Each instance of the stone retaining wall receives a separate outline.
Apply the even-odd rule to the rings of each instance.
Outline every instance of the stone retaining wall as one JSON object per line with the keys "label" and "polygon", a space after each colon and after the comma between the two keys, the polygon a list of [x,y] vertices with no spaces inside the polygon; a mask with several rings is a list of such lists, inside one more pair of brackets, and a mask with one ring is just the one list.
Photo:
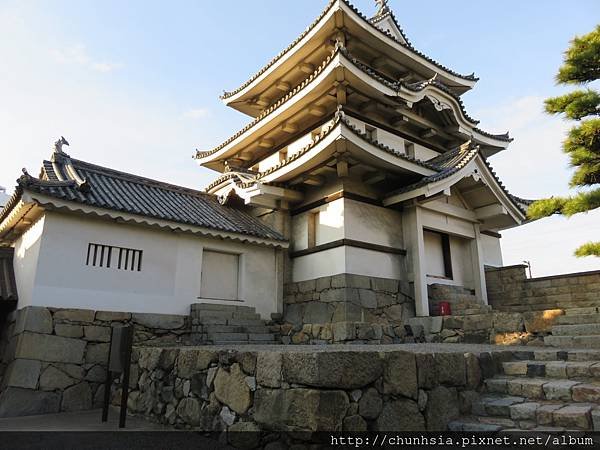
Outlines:
{"label": "stone retaining wall", "polygon": [[0,344],[1,367],[5,367],[4,376],[0,378],[0,417],[5,417],[90,409],[99,406],[103,394],[111,326],[132,323],[136,326],[135,342],[180,342],[189,330],[187,317],[179,316],[144,314],[36,307],[27,307],[12,313],[3,331],[3,340]]}
{"label": "stone retaining wall", "polygon": [[309,343],[329,343],[351,341],[357,342],[386,343],[395,342],[404,335],[401,326],[407,319],[415,316],[414,301],[410,285],[403,281],[349,274],[341,274],[301,282],[289,283],[284,286],[284,314],[282,319],[273,331],[280,333],[284,343],[304,344]]}
{"label": "stone retaining wall", "polygon": [[511,312],[539,311],[559,308],[562,309],[594,306],[600,306],[600,271],[578,273],[538,278],[526,279],[526,266],[521,265],[486,269],[486,278],[489,304],[496,310]]}
{"label": "stone retaining wall", "polygon": [[[262,431],[262,444],[278,438],[277,431],[362,431],[366,430],[395,431],[445,430],[449,421],[470,410],[484,379],[500,372],[501,362],[512,358],[512,352],[483,353],[479,355],[458,351],[413,353],[394,346],[382,346],[372,350],[364,347],[351,350],[349,346],[296,346],[229,350],[207,347],[142,347],[135,348],[129,402],[128,406],[131,413],[142,415],[154,421],[184,429],[211,431]],[[257,441],[242,446],[249,449],[259,445]],[[255,435],[245,435],[244,439],[259,438]]]}

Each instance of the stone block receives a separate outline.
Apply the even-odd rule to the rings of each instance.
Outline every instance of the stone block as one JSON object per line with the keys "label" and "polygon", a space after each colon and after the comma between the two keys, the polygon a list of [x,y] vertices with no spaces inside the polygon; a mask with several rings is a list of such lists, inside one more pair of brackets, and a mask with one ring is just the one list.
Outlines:
{"label": "stone block", "polygon": [[498,332],[518,332],[523,331],[524,327],[524,322],[522,314],[518,313],[494,312],[493,315],[493,328]]}
{"label": "stone block", "polygon": [[404,305],[394,305],[385,309],[385,314],[390,321],[393,322],[402,322],[405,317],[405,309]]}
{"label": "stone block", "polygon": [[375,339],[375,332],[372,325],[369,323],[358,323],[356,324],[356,328],[357,338],[360,340],[371,340]]}
{"label": "stone block", "polygon": [[101,342],[110,342],[111,332],[111,327],[95,326],[84,326],[84,339],[88,341]]}
{"label": "stone block", "polygon": [[349,405],[349,401],[345,392],[337,390],[319,390],[294,388],[283,390],[260,389],[256,391],[254,401],[254,419],[257,423],[266,425],[271,428],[293,431],[303,430],[310,431],[340,431],[342,427],[342,422]]}
{"label": "stone block", "polygon": [[312,279],[314,280],[310,280],[299,282],[297,284],[299,293],[300,292],[301,293],[314,292],[316,289],[316,280]]}
{"label": "stone block", "polygon": [[131,319],[131,313],[125,312],[101,311],[97,311],[95,317],[95,319],[99,321],[112,322],[122,322],[127,321]]}
{"label": "stone block", "polygon": [[439,334],[442,330],[443,320],[443,316],[432,316],[430,317],[418,317],[412,318],[408,320],[408,324],[412,327],[413,326],[422,326],[424,331],[426,335],[431,334]]}
{"label": "stone block", "polygon": [[371,282],[370,277],[361,275],[351,274],[346,274],[346,281],[347,287],[359,289],[371,289]]}
{"label": "stone block", "polygon": [[332,328],[333,338],[335,342],[341,342],[355,339],[356,335],[355,330],[356,327],[354,322],[337,322],[332,324]]}
{"label": "stone block", "polygon": [[64,337],[75,338],[79,338],[83,337],[83,327],[80,325],[75,325],[60,323],[55,324],[55,331],[56,335]]}
{"label": "stone block", "polygon": [[258,425],[253,422],[239,422],[230,426],[227,433],[228,442],[232,445],[233,448],[240,449],[253,449],[258,447],[260,443],[260,429]]}
{"label": "stone block", "polygon": [[77,383],[80,381],[71,377],[61,370],[60,370],[53,366],[48,366],[43,372],[39,380],[39,386],[41,390],[49,391],[58,389],[59,390],[63,390]]}
{"label": "stone block", "polygon": [[371,278],[371,285],[372,289],[376,291],[392,293],[394,294],[398,292],[399,288],[399,280],[382,278]]}
{"label": "stone block", "polygon": [[464,316],[446,316],[444,317],[443,318],[443,328],[446,329],[463,329],[464,327]]}
{"label": "stone block", "polygon": [[278,352],[261,352],[257,354],[256,376],[257,380],[260,385],[270,387],[277,388],[281,386],[283,366],[283,355]]}
{"label": "stone block", "polygon": [[397,299],[393,295],[386,293],[380,292],[376,292],[376,297],[377,307],[379,308],[383,308],[395,305],[395,304],[399,303]]}
{"label": "stone block", "polygon": [[0,375],[0,380],[2,380],[2,386],[5,387],[7,386],[31,389],[36,389],[37,386],[41,368],[41,362],[36,360],[16,359],[9,365],[3,379]]}
{"label": "stone block", "polygon": [[426,423],[428,431],[442,431],[447,430],[447,426],[449,422],[459,417],[460,413],[457,392],[455,388],[447,388],[439,386],[427,393],[428,399],[425,414]]}
{"label": "stone block", "polygon": [[99,365],[95,365],[90,368],[86,374],[84,380],[95,383],[101,383],[105,382],[106,378],[106,370],[103,366]]}
{"label": "stone block", "polygon": [[211,363],[218,360],[218,354],[216,351],[193,349],[195,348],[181,348],[176,363],[177,375],[181,378],[190,378],[193,374],[207,369]]}
{"label": "stone block", "polygon": [[591,428],[591,413],[592,407],[588,405],[568,405],[553,412],[553,416],[554,424],[557,426],[573,429],[571,428],[587,429],[586,430]]}
{"label": "stone block", "polygon": [[418,404],[414,401],[405,399],[399,400],[391,400],[384,405],[382,412],[375,424],[377,431],[392,431],[396,432],[407,431],[413,432],[426,431],[425,420],[418,407]]}
{"label": "stone block", "polygon": [[367,432],[367,424],[365,420],[359,415],[353,415],[347,417],[343,420],[342,431],[347,432]]}
{"label": "stone block", "polygon": [[343,302],[335,304],[335,308],[334,313],[332,318],[332,322],[358,322],[362,321],[363,316],[361,307],[352,303]]}
{"label": "stone block", "polygon": [[296,325],[302,325],[304,305],[300,304],[288,304],[284,309],[284,321],[291,324]]}
{"label": "stone block", "polygon": [[303,322],[305,324],[322,324],[331,322],[334,310],[334,307],[330,304],[318,302],[310,302],[305,305],[304,309]]}
{"label": "stone block", "polygon": [[563,400],[570,401],[572,397],[571,391],[574,386],[581,383],[573,381],[561,380],[556,381],[552,381],[544,384],[543,388],[546,399],[551,400]]}
{"label": "stone block", "polygon": [[61,407],[61,411],[67,411],[65,412],[88,410],[92,408],[92,394],[91,389],[88,383],[83,382],[66,389],[63,393]]}
{"label": "stone block", "polygon": [[133,313],[132,318],[133,322],[148,328],[152,329],[173,330],[183,328],[185,325],[185,316],[160,314],[138,313]]}
{"label": "stone block", "polygon": [[359,289],[358,292],[361,306],[365,308],[372,309],[377,308],[378,306],[377,298],[375,292],[369,289]]}
{"label": "stone block", "polygon": [[439,384],[451,386],[466,386],[466,365],[464,355],[460,353],[435,353],[435,360],[437,380]]}
{"label": "stone block", "polygon": [[45,392],[27,389],[12,387],[7,387],[0,395],[0,418],[11,417],[36,415],[41,414],[50,414],[59,412],[60,408],[60,394],[52,392]]}
{"label": "stone block", "polygon": [[463,327],[465,331],[491,330],[493,323],[493,314],[478,314],[476,315],[470,315],[464,316],[463,323]]}
{"label": "stone block", "polygon": [[418,387],[425,389],[430,389],[434,388],[437,384],[436,375],[435,362],[433,354],[429,353],[418,353],[415,355],[416,359],[418,378]]}
{"label": "stone block", "polygon": [[59,309],[54,313],[54,317],[55,321],[62,321],[79,322],[90,323],[94,321],[95,312],[91,310],[79,309]]}
{"label": "stone block", "polygon": [[600,403],[600,386],[591,384],[580,384],[572,387],[572,396],[573,400],[577,402]]}
{"label": "stone block", "polygon": [[380,414],[382,410],[383,406],[383,401],[380,394],[377,390],[373,388],[369,388],[365,393],[360,399],[358,404],[359,406],[359,414],[366,419],[373,420],[377,418]]}
{"label": "stone block", "polygon": [[158,362],[158,368],[168,372],[172,370],[179,354],[180,349],[176,348],[165,348],[160,352],[160,356]]}
{"label": "stone block", "polygon": [[53,322],[51,313],[46,307],[38,307],[30,306],[22,309],[18,312],[13,334],[20,334],[26,331],[44,334],[52,334],[53,328]]}
{"label": "stone block", "polygon": [[26,332],[18,337],[15,355],[16,358],[30,359],[42,361],[72,363],[79,364],[83,362],[83,358],[86,342],[80,340],[51,335]]}
{"label": "stone block", "polygon": [[251,400],[250,389],[245,380],[245,376],[242,371],[238,363],[232,365],[229,372],[220,367],[214,381],[215,391],[215,395],[218,400],[226,405],[238,414],[243,414],[247,411],[251,404]]}
{"label": "stone block", "polygon": [[323,277],[316,279],[316,286],[315,288],[317,292],[320,292],[331,288],[331,277]]}
{"label": "stone block", "polygon": [[384,358],[383,383],[384,394],[399,395],[418,400],[418,386],[416,358],[414,353],[397,351],[383,353]]}
{"label": "stone block", "polygon": [[465,359],[466,379],[466,384],[468,388],[473,389],[477,389],[480,385],[482,381],[482,377],[480,365],[479,360],[476,355],[471,353],[464,354]]}
{"label": "stone block", "polygon": [[85,358],[85,362],[89,364],[106,364],[108,360],[109,348],[110,344],[106,343],[101,343],[97,344],[88,344]]}
{"label": "stone block", "polygon": [[283,366],[284,380],[289,383],[294,383],[323,388],[356,389],[372,383],[381,376],[383,369],[381,359],[377,353],[372,352],[327,351],[329,352],[283,353]]}
{"label": "stone block", "polygon": [[513,420],[528,420],[534,421],[536,420],[537,410],[540,405],[537,403],[527,402],[529,403],[522,403],[509,406],[510,414],[510,418]]}
{"label": "stone block", "polygon": [[176,412],[183,422],[193,427],[197,427],[200,423],[200,419],[201,407],[198,399],[188,397],[181,400],[177,406]]}

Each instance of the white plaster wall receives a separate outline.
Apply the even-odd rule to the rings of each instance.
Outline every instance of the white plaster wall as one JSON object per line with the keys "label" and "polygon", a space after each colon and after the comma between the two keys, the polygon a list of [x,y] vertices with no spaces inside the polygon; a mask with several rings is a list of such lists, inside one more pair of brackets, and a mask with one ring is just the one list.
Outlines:
{"label": "white plaster wall", "polygon": [[275,152],[275,153],[267,157],[260,161],[258,165],[259,167],[259,171],[263,172],[276,165],[280,162],[280,157],[279,152]]}
{"label": "white plaster wall", "polygon": [[45,217],[42,217],[25,232],[16,242],[14,248],[14,253],[13,264],[18,295],[18,308],[26,307],[33,304],[33,300],[35,285],[34,281],[36,276],[38,266],[38,262],[45,222]]}
{"label": "white plaster wall", "polygon": [[345,247],[346,251],[346,273],[392,279],[407,279],[406,274],[404,260],[404,256],[400,255],[353,247]]}
{"label": "white plaster wall", "polygon": [[345,238],[391,247],[403,250],[402,214],[398,211],[348,199],[344,199],[345,209]]}
{"label": "white plaster wall", "polygon": [[308,248],[308,224],[309,216],[318,212],[318,219],[315,224],[316,240],[316,245],[319,245],[345,238],[344,237],[344,199],[338,199],[307,212],[292,217],[292,248],[294,252]]}
{"label": "white plaster wall", "polygon": [[503,260],[501,246],[499,238],[483,234],[481,234],[481,241],[483,254],[483,258],[484,264],[489,266],[496,267],[503,267]]}
{"label": "white plaster wall", "polygon": [[[56,213],[47,213],[38,260],[38,270],[34,277],[33,294],[28,302],[32,305],[119,311],[173,314],[189,314],[190,304],[200,302],[201,270],[203,248],[241,254],[243,259],[240,292],[241,298],[248,306],[253,306],[265,317],[276,311],[276,262],[274,249],[211,239],[100,220]],[[143,250],[143,265],[141,272],[85,266],[87,247],[89,242]]]}
{"label": "white plaster wall", "polygon": [[440,153],[425,147],[419,144],[415,144],[415,158],[424,161],[426,161],[436,157],[437,155],[438,157]]}
{"label": "white plaster wall", "polygon": [[387,146],[401,153],[404,153],[405,149],[404,143],[404,139],[400,137],[386,131],[382,129],[377,129],[377,141],[382,144]]}
{"label": "white plaster wall", "polygon": [[333,249],[325,250],[320,252],[293,258],[292,281],[296,282],[314,279],[322,277],[335,275],[337,274],[346,273],[346,260],[345,247],[341,246]]}

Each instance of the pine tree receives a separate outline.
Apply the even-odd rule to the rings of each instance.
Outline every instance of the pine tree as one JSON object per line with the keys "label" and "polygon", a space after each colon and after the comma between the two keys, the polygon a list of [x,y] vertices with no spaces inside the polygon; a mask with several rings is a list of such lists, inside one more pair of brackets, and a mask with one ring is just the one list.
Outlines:
{"label": "pine tree", "polygon": [[[579,122],[579,124],[570,130],[563,144],[563,151],[570,157],[570,164],[575,170],[570,182],[571,188],[587,188],[577,194],[569,197],[554,197],[534,202],[528,209],[528,218],[537,219],[555,214],[561,214],[569,217],[575,214],[589,211],[600,207],[600,154],[600,93],[590,88],[589,85],[600,78],[600,24],[591,33],[573,39],[569,48],[565,53],[564,62],[556,78],[559,84],[587,87],[587,89],[580,89],[562,96],[547,99],[545,103],[546,111],[550,114],[564,114],[565,117]],[[579,257],[588,256],[600,256],[600,242],[589,242],[576,250],[575,255]]]}

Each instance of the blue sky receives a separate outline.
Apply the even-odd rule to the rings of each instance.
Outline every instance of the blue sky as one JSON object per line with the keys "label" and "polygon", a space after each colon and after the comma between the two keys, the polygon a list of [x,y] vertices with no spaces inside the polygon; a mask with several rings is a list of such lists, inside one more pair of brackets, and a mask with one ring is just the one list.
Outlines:
{"label": "blue sky", "polygon": [[[196,166],[191,157],[195,148],[206,149],[215,146],[246,123],[248,118],[222,105],[217,96],[224,90],[234,89],[292,41],[323,9],[327,0],[193,1],[54,1],[0,0],[0,29],[4,30],[0,46],[0,126],[3,160],[0,170],[0,184],[12,188],[22,166],[34,173],[58,136],[63,135],[73,144],[69,150],[73,157],[200,189],[215,175]],[[600,17],[600,2],[589,0],[474,1],[468,0],[418,2],[391,0],[390,4],[414,46],[449,67],[463,73],[475,72],[481,79],[473,91],[463,96],[468,112],[480,120],[482,129],[498,132],[510,131],[516,141],[507,151],[490,160],[512,193],[528,198],[566,193],[569,174],[566,157],[560,152],[560,144],[568,123],[542,114],[542,99],[565,91],[554,84],[554,76],[571,37],[591,31]],[[553,218],[505,232],[504,247],[507,264],[532,259],[535,275],[600,268],[598,259],[572,260],[571,251],[579,242],[600,237],[600,215],[596,212],[569,220]],[[356,0],[355,5],[369,16],[376,9],[372,0]]]}

